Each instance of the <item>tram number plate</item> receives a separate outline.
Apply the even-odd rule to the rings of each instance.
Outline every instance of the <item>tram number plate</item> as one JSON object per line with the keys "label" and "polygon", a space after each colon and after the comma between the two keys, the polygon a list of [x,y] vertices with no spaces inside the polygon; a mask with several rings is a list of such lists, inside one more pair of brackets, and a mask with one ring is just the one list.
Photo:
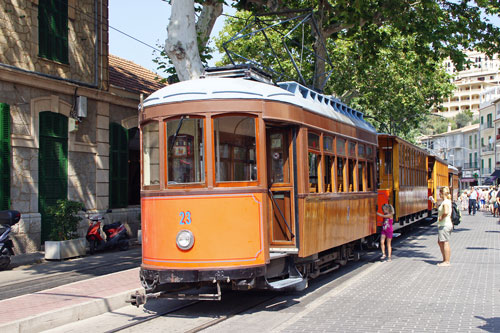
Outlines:
{"label": "tram number plate", "polygon": [[181,218],[180,221],[180,225],[191,224],[191,213],[188,211],[184,212],[182,210],[179,214]]}

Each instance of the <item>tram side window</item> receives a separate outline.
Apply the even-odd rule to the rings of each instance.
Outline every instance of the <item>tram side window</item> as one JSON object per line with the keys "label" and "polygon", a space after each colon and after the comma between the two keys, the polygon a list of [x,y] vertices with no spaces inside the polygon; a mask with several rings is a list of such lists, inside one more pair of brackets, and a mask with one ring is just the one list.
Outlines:
{"label": "tram side window", "polygon": [[368,162],[367,165],[367,178],[366,176],[367,182],[367,191],[372,191],[373,189],[373,164],[372,162]]}
{"label": "tram side window", "polygon": [[312,193],[318,193],[319,191],[319,187],[318,168],[320,161],[320,155],[315,153],[310,152],[308,153],[309,175],[309,192]]}
{"label": "tram side window", "polygon": [[215,158],[215,170],[217,182],[248,181],[257,181],[256,148],[256,126],[254,117],[242,116],[226,116],[215,118],[213,122],[214,126]]}
{"label": "tram side window", "polygon": [[363,191],[364,174],[365,168],[365,162],[358,162],[358,191]]}
{"label": "tram side window", "polygon": [[160,185],[159,174],[159,129],[158,122],[154,122],[144,125],[142,129],[143,149],[143,186]]}
{"label": "tram side window", "polygon": [[345,158],[339,157],[337,159],[337,176],[338,192],[343,192],[345,191],[344,182],[344,174]]}
{"label": "tram side window", "polygon": [[335,168],[334,161],[335,163],[335,158],[332,154],[334,153],[333,138],[328,136],[324,136],[323,139],[324,161],[324,192],[335,192],[334,186]]}
{"label": "tram side window", "polygon": [[388,175],[392,174],[392,149],[388,149],[384,151],[384,166],[385,174]]}
{"label": "tram side window", "polygon": [[203,119],[195,118],[183,118],[179,119],[166,121],[166,140],[167,166],[168,170],[167,177],[167,184],[169,185],[204,182],[205,178],[204,143],[204,138]]}
{"label": "tram side window", "polygon": [[348,178],[349,182],[349,186],[348,191],[351,192],[355,190],[354,185],[354,176],[356,161],[352,159],[349,159],[348,162],[348,166],[349,176]]}

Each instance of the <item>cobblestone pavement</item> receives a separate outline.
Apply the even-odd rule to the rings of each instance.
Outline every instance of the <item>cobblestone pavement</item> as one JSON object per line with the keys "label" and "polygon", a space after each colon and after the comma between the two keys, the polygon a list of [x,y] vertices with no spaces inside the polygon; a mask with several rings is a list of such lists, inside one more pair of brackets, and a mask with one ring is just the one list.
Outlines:
{"label": "cobblestone pavement", "polygon": [[393,254],[393,262],[380,262],[368,272],[339,292],[335,290],[324,295],[291,320],[277,327],[274,331],[291,332],[384,332],[388,331],[405,332],[420,332],[424,331],[445,332],[500,332],[500,225],[497,218],[493,218],[490,214],[479,212],[475,216],[463,215],[462,222],[453,233],[450,243],[452,254],[450,267],[437,267],[436,264],[442,259],[437,242],[437,230],[436,223],[417,236],[409,237],[398,244]]}

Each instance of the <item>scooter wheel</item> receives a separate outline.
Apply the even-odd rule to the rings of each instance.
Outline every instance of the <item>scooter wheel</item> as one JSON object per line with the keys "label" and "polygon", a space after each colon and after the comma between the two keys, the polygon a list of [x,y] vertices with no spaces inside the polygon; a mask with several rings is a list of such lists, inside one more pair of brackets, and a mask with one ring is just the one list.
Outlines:
{"label": "scooter wheel", "polygon": [[129,241],[126,239],[125,239],[121,241],[119,245],[119,250],[121,251],[125,251],[129,249]]}
{"label": "scooter wheel", "polygon": [[4,270],[8,268],[10,264],[11,261],[10,256],[1,256],[0,259],[0,270]]}
{"label": "scooter wheel", "polygon": [[95,239],[91,239],[89,242],[89,251],[92,256],[97,250],[98,244],[96,240]]}

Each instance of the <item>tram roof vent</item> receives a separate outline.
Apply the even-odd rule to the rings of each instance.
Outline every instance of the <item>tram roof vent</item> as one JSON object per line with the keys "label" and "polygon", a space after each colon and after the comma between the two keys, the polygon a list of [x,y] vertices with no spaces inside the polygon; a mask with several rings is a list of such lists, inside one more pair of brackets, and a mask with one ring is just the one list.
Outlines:
{"label": "tram roof vent", "polygon": [[274,85],[271,75],[256,67],[251,64],[240,64],[236,65],[231,65],[219,67],[213,67],[205,68],[205,77],[230,78],[240,78],[252,80],[265,83]]}

